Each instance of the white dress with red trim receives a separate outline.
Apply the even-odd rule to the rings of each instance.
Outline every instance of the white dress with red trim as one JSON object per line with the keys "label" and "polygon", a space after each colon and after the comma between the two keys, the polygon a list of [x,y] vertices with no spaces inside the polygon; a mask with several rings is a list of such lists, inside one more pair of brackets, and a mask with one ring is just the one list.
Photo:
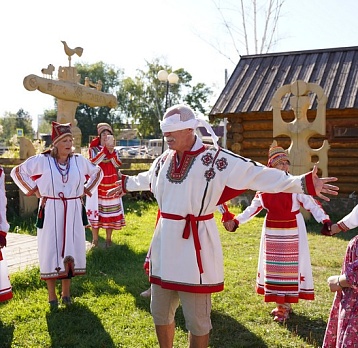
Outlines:
{"label": "white dress with red trim", "polygon": [[262,228],[256,285],[256,292],[264,296],[265,302],[288,303],[297,303],[299,299],[314,300],[314,288],[307,233],[304,219],[300,211],[300,205],[311,213],[317,222],[321,223],[325,220],[329,220],[329,217],[323,209],[320,203],[311,196],[301,194],[281,193],[272,194],[257,192],[249,207],[236,217],[240,225],[245,223],[253,218],[264,208],[267,212]]}
{"label": "white dress with red trim", "polygon": [[[10,281],[7,262],[6,261],[6,255],[5,248],[0,249],[0,302],[7,301],[13,297],[12,288]],[[2,167],[0,167],[0,233],[5,234],[9,231],[9,225],[7,221],[6,215],[6,211],[7,199],[5,192],[5,174]]]}
{"label": "white dress with red trim", "polygon": [[48,154],[39,154],[28,159],[20,165],[13,168],[11,174],[14,181],[25,194],[32,194],[38,187],[41,197],[39,204],[39,214],[43,213],[42,220],[43,225],[37,228],[38,253],[41,279],[58,279],[68,277],[71,271],[72,276],[86,274],[86,246],[84,221],[83,216],[84,211],[82,199],[85,187],[91,194],[95,190],[103,176],[101,169],[79,154],[75,154],[70,158],[66,167],[60,168],[55,159]]}
{"label": "white dress with red trim", "polygon": [[132,191],[151,190],[156,198],[161,214],[154,232],[151,245],[150,266],[150,281],[164,288],[188,292],[207,293],[222,291],[224,286],[223,263],[223,257],[219,233],[214,218],[214,214],[218,205],[227,201],[248,189],[255,189],[262,188],[268,191],[279,192],[286,189],[303,194],[303,188],[309,188],[310,192],[314,192],[311,174],[299,177],[285,177],[283,172],[271,169],[226,150],[218,150],[210,146],[204,146],[200,139],[197,139],[192,151],[184,153],[180,163],[178,163],[176,152],[169,149],[154,161],[149,171],[141,173],[136,176],[122,176],[124,191]]}
{"label": "white dress with red trim", "polygon": [[118,150],[114,150],[112,154],[104,147],[98,144],[89,148],[89,157],[92,163],[99,165],[103,172],[104,176],[96,191],[92,196],[86,199],[86,209],[89,222],[93,228],[98,228],[119,230],[126,225],[125,221],[123,204],[122,199],[114,196],[108,197],[106,196],[108,190],[116,187],[116,181],[118,181],[118,170],[122,163],[120,159]]}

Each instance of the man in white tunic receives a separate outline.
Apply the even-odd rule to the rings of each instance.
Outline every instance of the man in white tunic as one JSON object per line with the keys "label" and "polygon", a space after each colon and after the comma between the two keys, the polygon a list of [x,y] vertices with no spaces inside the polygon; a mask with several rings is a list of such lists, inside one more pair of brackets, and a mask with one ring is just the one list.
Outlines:
{"label": "man in white tunic", "polygon": [[[118,190],[128,191],[151,190],[157,200],[161,214],[152,239],[150,258],[150,281],[152,285],[151,310],[160,347],[171,348],[173,344],[175,327],[174,316],[180,300],[189,334],[190,347],[207,347],[209,342],[209,333],[212,327],[210,318],[211,306],[211,293],[222,291],[224,287],[223,264],[223,255],[218,230],[213,216],[218,205],[229,200],[248,189],[269,192],[294,192],[315,195],[327,200],[320,192],[336,195],[338,188],[329,184],[337,178],[318,179],[317,170],[300,176],[287,177],[284,172],[269,168],[217,146],[217,138],[207,122],[196,117],[191,109],[184,105],[175,105],[167,110],[161,123],[161,128],[169,148],[154,161],[149,171],[133,176],[122,175]],[[213,136],[213,146],[204,145],[194,131],[201,122]]]}

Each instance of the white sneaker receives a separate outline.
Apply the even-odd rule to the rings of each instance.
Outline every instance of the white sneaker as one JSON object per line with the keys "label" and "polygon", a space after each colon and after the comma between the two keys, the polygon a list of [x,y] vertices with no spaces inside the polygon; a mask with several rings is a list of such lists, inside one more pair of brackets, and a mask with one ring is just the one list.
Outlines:
{"label": "white sneaker", "polygon": [[146,289],[148,290],[143,291],[140,295],[141,296],[146,298],[151,297],[151,288]]}

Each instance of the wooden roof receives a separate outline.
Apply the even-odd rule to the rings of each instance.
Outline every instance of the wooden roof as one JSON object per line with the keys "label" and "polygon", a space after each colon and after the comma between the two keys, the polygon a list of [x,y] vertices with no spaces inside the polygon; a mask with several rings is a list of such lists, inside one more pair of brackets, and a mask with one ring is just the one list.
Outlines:
{"label": "wooden roof", "polygon": [[[358,108],[358,46],[348,47],[301,51],[242,56],[239,62],[211,111],[209,115],[214,116],[252,112],[263,112],[272,111],[271,100],[277,89],[284,85],[292,83],[297,80],[314,83],[321,86],[328,98],[327,109],[337,109]],[[282,99],[282,110],[290,110],[289,95]],[[310,109],[317,109],[316,100],[312,94]]]}

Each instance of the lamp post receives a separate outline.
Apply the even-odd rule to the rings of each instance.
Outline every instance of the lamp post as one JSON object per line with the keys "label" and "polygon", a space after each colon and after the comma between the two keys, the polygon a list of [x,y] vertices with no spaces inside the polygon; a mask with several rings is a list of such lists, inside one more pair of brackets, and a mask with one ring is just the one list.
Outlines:
{"label": "lamp post", "polygon": [[[169,73],[165,70],[160,70],[157,75],[158,78],[160,82],[165,83],[166,87],[165,100],[165,109],[164,111],[165,113],[169,106],[170,108],[170,100],[169,95],[170,89],[170,85],[178,83],[179,79],[178,75],[174,73],[173,72],[168,74]],[[164,136],[162,136],[162,154],[164,151]]]}

